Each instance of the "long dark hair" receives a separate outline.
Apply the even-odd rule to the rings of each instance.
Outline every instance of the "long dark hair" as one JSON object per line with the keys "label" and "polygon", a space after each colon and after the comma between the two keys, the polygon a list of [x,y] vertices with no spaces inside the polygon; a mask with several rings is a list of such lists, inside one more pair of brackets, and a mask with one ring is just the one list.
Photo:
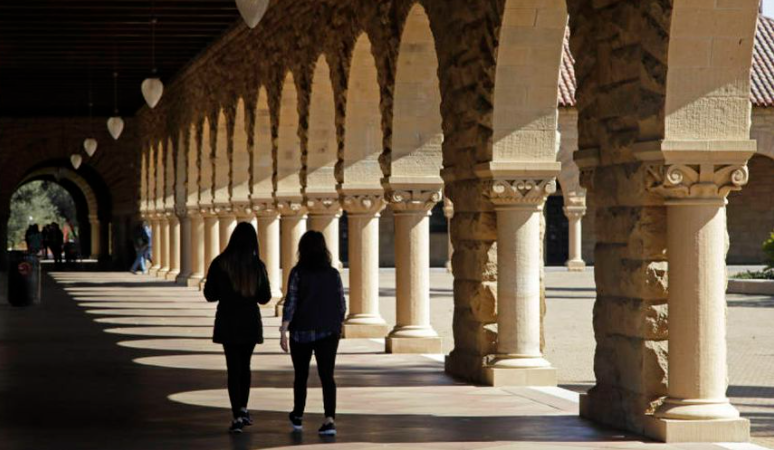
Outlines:
{"label": "long dark hair", "polygon": [[222,268],[229,276],[233,289],[244,297],[250,297],[255,295],[258,286],[263,280],[263,273],[260,269],[259,246],[255,229],[250,223],[241,222],[236,227],[226,248],[220,256],[219,260]]}
{"label": "long dark hair", "polygon": [[298,261],[297,265],[302,268],[309,269],[318,269],[330,267],[332,263],[331,259],[331,255],[327,247],[323,234],[317,231],[309,230],[300,238],[298,249]]}

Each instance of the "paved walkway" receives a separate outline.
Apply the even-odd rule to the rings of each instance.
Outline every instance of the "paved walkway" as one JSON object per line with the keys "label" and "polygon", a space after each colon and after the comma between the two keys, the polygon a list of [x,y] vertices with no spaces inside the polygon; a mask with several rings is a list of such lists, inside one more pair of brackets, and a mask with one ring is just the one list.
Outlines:
{"label": "paved walkway", "polygon": [[[214,306],[203,302],[200,292],[141,276],[112,273],[55,273],[45,281],[45,303],[39,307],[19,310],[0,304],[0,449],[237,449],[309,447],[335,443],[331,448],[354,449],[593,449],[604,448],[701,449],[746,448],[726,445],[668,445],[644,442],[641,438],[596,426],[577,417],[576,396],[567,390],[530,388],[498,389],[461,384],[444,375],[440,355],[381,355],[383,344],[373,340],[349,340],[342,343],[338,365],[340,435],[334,440],[322,440],[314,432],[322,416],[319,389],[311,392],[305,434],[289,434],[286,413],[291,404],[292,373],[289,357],[279,352],[275,318],[267,319],[267,343],[256,350],[251,405],[258,423],[243,436],[231,437],[225,433],[228,417],[224,359],[219,348],[209,341]],[[564,291],[570,277],[563,271],[556,286],[550,280],[548,328],[562,332],[549,332],[549,356],[560,362],[561,381],[579,388],[591,378],[584,379],[594,342],[577,360],[560,356],[574,351],[572,346],[557,352],[565,342],[586,350],[591,320],[580,313],[594,294],[579,285]],[[440,271],[433,273],[433,322],[442,335],[450,335],[450,276]],[[383,312],[388,322],[394,319],[393,272],[384,270]],[[731,308],[730,319],[733,338],[735,308]],[[754,426],[767,417],[764,409]],[[578,308],[575,315],[566,310],[571,306]]]}

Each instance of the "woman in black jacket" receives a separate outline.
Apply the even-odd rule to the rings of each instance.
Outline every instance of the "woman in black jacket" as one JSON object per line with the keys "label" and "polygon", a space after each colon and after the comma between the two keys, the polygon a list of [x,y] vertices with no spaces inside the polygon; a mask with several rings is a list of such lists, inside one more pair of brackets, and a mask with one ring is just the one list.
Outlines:
{"label": "woman in black jacket", "polygon": [[325,420],[318,432],[322,435],[335,435],[336,385],[334,379],[335,360],[346,308],[340,272],[331,266],[331,256],[328,250],[322,233],[315,231],[308,231],[301,238],[298,251],[299,257],[298,262],[289,275],[288,287],[283,312],[283,321],[280,330],[281,339],[280,344],[284,352],[290,351],[295,372],[294,389],[294,408],[289,417],[294,429],[300,431],[306,401],[308,376],[311,357],[315,355],[323,392]]}
{"label": "woman in black jacket", "polygon": [[271,290],[265,266],[259,257],[259,251],[255,228],[251,224],[243,222],[237,225],[224,252],[214,259],[209,269],[204,290],[204,295],[208,302],[218,302],[213,338],[213,342],[222,344],[225,352],[228,372],[228,389],[233,417],[229,432],[240,433],[245,425],[251,425],[252,421],[247,408],[251,379],[250,362],[255,345],[263,342],[263,330],[260,311],[258,304],[266,304],[272,299]]}

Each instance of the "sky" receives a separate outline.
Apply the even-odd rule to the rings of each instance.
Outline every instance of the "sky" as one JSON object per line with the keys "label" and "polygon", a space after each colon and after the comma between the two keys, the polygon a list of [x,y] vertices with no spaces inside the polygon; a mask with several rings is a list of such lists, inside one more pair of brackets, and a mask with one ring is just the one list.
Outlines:
{"label": "sky", "polygon": [[762,0],[763,10],[763,14],[768,17],[774,18],[774,0]]}

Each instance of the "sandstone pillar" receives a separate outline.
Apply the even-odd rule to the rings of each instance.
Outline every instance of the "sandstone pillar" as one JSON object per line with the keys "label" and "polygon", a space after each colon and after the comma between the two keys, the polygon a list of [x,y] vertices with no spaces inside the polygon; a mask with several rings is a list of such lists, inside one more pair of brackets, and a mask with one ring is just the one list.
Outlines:
{"label": "sandstone pillar", "polygon": [[498,326],[497,355],[492,355],[485,371],[486,380],[493,386],[518,385],[556,385],[556,371],[543,357],[541,350],[541,287],[540,278],[542,242],[540,228],[543,207],[546,197],[556,190],[554,178],[519,178],[504,180],[497,180],[492,183],[490,198],[495,207],[497,216],[497,267],[498,273],[497,296],[497,322]]}
{"label": "sandstone pillar", "polygon": [[193,272],[193,259],[191,218],[183,210],[179,216],[179,220],[180,228],[179,232],[180,240],[180,272],[175,280],[177,284],[186,285]]}
{"label": "sandstone pillar", "polygon": [[180,223],[176,215],[173,213],[168,216],[169,250],[169,270],[166,275],[166,280],[175,281],[180,273],[180,261],[181,256],[180,251]]}
{"label": "sandstone pillar", "polygon": [[95,216],[89,216],[90,230],[91,252],[90,258],[93,259],[98,260],[100,255],[100,241],[101,237],[100,232],[100,223],[99,219]]}
{"label": "sandstone pillar", "polygon": [[345,196],[343,202],[344,208],[347,212],[348,228],[349,278],[349,313],[344,324],[343,332],[344,338],[384,338],[388,331],[388,326],[379,313],[379,214],[385,207],[382,191],[372,193]]}
{"label": "sandstone pillar", "polygon": [[386,352],[391,353],[442,353],[441,339],[430,324],[429,269],[429,215],[432,208],[441,198],[440,189],[418,189],[411,191],[392,191],[387,194],[395,219],[396,312],[396,325],[386,339]]}
{"label": "sandstone pillar", "polygon": [[341,209],[338,198],[310,196],[306,202],[308,213],[308,223],[309,229],[321,232],[324,236],[328,249],[331,254],[332,265],[339,270],[342,266],[339,254],[339,220],[341,216]]}
{"label": "sandstone pillar", "polygon": [[205,277],[214,258],[218,256],[220,252],[220,234],[218,217],[214,211],[207,210],[202,213],[204,220],[204,277]]}
{"label": "sandstone pillar", "polygon": [[728,246],[726,227],[726,197],[730,191],[740,189],[748,181],[748,172],[745,164],[715,165],[711,162],[694,165],[673,164],[661,168],[661,183],[653,189],[665,196],[667,208],[667,250],[669,264],[668,383],[668,396],[656,413],[657,425],[662,431],[661,436],[670,441],[707,440],[707,436],[717,435],[725,441],[745,440],[749,433],[749,421],[739,418],[739,412],[730,403],[726,395],[728,384],[726,334],[726,273],[725,258]]}
{"label": "sandstone pillar", "polygon": [[191,272],[186,281],[187,286],[198,286],[205,276],[206,261],[205,256],[205,243],[206,241],[204,219],[199,209],[189,209],[190,227],[191,255],[190,254],[191,264]]}
{"label": "sandstone pillar", "polygon": [[256,211],[257,223],[257,230],[261,260],[263,261],[266,267],[272,291],[272,304],[276,305],[282,297],[282,274],[280,266],[280,226],[279,215],[273,204],[269,203],[265,203]]}
{"label": "sandstone pillar", "polygon": [[569,258],[566,264],[569,271],[583,271],[585,267],[585,263],[582,257],[582,219],[586,212],[586,206],[581,206],[570,205],[564,207],[564,212],[569,222]]}
{"label": "sandstone pillar", "polygon": [[218,217],[219,237],[219,252],[218,254],[223,252],[227,246],[231,236],[236,226],[237,222],[236,215],[230,207],[220,207],[216,209]]}
{"label": "sandstone pillar", "polygon": [[302,236],[307,230],[307,211],[300,201],[277,200],[277,209],[280,215],[281,239],[282,288],[283,290],[283,298],[276,306],[275,312],[280,316],[284,303],[284,296],[287,295],[287,289],[290,272],[297,262],[297,256],[298,244]]}
{"label": "sandstone pillar", "polygon": [[169,223],[166,211],[160,218],[160,267],[156,275],[160,278],[165,278],[167,273],[169,272],[169,259],[170,255],[169,240]]}
{"label": "sandstone pillar", "polygon": [[451,237],[451,220],[454,214],[454,210],[452,202],[448,198],[444,197],[444,205],[443,209],[444,215],[447,221],[447,252],[448,258],[446,264],[445,264],[447,271],[452,272],[452,265],[453,247]]}
{"label": "sandstone pillar", "polygon": [[152,247],[151,249],[152,265],[147,273],[155,277],[161,267],[161,235],[160,216],[154,213],[151,217],[151,231],[152,235],[151,237]]}

